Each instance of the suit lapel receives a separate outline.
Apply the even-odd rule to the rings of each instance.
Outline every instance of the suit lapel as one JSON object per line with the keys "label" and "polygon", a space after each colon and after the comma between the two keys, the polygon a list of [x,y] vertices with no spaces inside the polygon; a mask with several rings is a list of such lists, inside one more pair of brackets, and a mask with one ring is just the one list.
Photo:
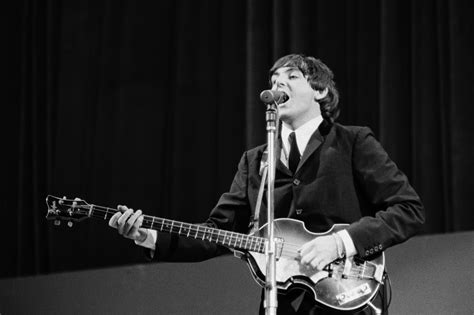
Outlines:
{"label": "suit lapel", "polygon": [[311,137],[298,165],[298,166],[295,173],[299,171],[299,170],[304,164],[308,159],[315,151],[321,144],[324,140],[319,131],[320,130],[316,130]]}

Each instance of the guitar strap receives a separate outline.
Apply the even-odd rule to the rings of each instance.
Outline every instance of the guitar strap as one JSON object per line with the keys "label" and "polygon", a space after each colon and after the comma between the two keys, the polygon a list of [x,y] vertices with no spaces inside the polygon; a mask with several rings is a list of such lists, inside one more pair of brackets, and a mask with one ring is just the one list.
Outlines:
{"label": "guitar strap", "polygon": [[260,166],[260,170],[259,172],[261,176],[261,181],[255,209],[252,220],[249,223],[249,234],[252,234],[256,232],[259,228],[259,218],[261,206],[264,190],[265,184],[267,180],[268,169],[267,156],[267,151],[265,151],[262,156],[262,158]]}
{"label": "guitar strap", "polygon": [[[255,233],[259,228],[259,218],[261,206],[265,185],[267,181],[268,173],[268,153],[267,149],[263,152],[260,164],[259,174],[261,175],[261,181],[258,195],[254,214],[249,223],[249,234]],[[278,121],[276,133],[278,136],[278,140],[281,146],[280,132],[282,121]],[[276,150],[279,151],[279,149]]]}

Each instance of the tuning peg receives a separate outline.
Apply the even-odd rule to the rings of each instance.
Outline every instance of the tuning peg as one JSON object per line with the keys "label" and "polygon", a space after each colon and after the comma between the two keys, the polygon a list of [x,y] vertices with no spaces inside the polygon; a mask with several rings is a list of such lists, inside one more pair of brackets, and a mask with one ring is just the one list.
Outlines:
{"label": "tuning peg", "polygon": [[66,196],[62,196],[64,197],[57,202],[62,205],[62,203],[63,205],[65,200],[66,202],[67,197]]}
{"label": "tuning peg", "polygon": [[54,220],[54,225],[58,226],[62,223],[61,222],[60,220]]}
{"label": "tuning peg", "polygon": [[67,225],[69,226],[67,227],[72,227],[73,226],[73,222],[72,221],[68,221]]}

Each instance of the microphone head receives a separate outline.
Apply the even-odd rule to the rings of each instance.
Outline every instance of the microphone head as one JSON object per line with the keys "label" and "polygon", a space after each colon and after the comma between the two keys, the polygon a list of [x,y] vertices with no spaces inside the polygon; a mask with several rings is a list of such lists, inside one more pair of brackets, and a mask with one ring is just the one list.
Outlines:
{"label": "microphone head", "polygon": [[286,102],[289,98],[289,97],[285,92],[274,90],[265,90],[261,92],[260,97],[261,101],[267,104],[276,102],[278,104]]}

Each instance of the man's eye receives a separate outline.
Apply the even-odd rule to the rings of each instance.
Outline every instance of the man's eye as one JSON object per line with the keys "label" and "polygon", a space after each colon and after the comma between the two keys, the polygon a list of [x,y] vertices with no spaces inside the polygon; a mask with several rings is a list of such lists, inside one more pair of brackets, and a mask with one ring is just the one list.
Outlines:
{"label": "man's eye", "polygon": [[289,76],[290,79],[294,79],[299,77],[298,76],[294,74],[293,74]]}

